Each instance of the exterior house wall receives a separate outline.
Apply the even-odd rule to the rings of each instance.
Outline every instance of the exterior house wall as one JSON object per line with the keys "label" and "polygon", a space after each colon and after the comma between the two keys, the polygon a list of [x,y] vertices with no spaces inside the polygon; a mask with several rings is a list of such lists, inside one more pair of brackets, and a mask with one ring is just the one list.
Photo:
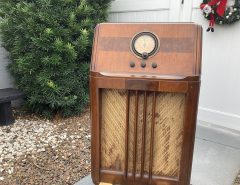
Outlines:
{"label": "exterior house wall", "polygon": [[12,79],[8,71],[7,67],[9,62],[8,57],[8,55],[5,49],[1,47],[0,48],[0,89],[12,87],[13,86],[12,81]]}
{"label": "exterior house wall", "polygon": [[208,21],[203,17],[199,7],[201,0],[184,0],[184,4],[182,4],[182,0],[167,0],[163,1],[157,0],[115,0],[112,4],[109,19],[110,22],[194,22],[202,25],[204,30],[203,35],[203,48],[202,81],[198,119],[201,122],[205,122],[233,129],[240,131],[240,51],[240,36],[239,32],[240,28],[240,22],[230,26],[216,26],[216,30],[215,33],[208,33],[204,31],[208,26]]}

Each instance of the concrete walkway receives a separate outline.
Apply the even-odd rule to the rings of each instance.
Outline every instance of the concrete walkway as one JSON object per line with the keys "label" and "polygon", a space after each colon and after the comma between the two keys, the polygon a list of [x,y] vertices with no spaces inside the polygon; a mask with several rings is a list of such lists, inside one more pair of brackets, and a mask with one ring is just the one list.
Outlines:
{"label": "concrete walkway", "polygon": [[[202,123],[198,126],[197,130],[195,147],[192,172],[191,183],[194,185],[232,185],[235,177],[240,169],[240,132],[230,130],[212,125],[210,124]],[[88,176],[83,179],[74,185],[93,185],[90,176]]]}

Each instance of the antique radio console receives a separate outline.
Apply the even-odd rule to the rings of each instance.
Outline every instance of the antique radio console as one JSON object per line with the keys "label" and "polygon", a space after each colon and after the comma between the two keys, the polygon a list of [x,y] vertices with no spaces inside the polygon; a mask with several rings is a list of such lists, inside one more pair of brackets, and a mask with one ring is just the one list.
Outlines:
{"label": "antique radio console", "polygon": [[92,58],[90,79],[92,134],[92,175],[93,181],[96,185],[102,182],[125,185],[189,185],[191,172],[195,133],[197,112],[200,84],[202,39],[202,27],[191,23],[176,24],[154,23],[117,24],[107,23],[98,25],[95,31],[95,35]]}

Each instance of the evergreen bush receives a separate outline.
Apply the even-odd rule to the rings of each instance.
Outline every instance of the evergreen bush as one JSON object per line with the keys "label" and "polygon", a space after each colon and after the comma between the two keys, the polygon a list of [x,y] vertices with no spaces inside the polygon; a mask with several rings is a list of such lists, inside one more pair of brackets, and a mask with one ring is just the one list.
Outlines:
{"label": "evergreen bush", "polygon": [[94,28],[97,23],[106,21],[107,13],[107,9],[111,0],[0,0],[0,21],[1,39],[5,48],[9,51],[11,63],[9,67],[17,86],[26,93],[27,97],[26,103],[28,108],[34,112],[41,114],[47,117],[51,117],[56,114],[60,114],[63,116],[69,116],[80,113],[88,102],[88,74],[92,43]]}

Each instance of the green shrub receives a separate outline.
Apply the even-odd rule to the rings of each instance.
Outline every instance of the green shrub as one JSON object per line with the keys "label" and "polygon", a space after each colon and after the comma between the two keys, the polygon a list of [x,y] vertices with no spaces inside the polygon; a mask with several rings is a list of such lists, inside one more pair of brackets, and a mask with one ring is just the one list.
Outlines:
{"label": "green shrub", "polygon": [[10,70],[15,79],[17,87],[24,91],[27,96],[26,105],[32,111],[50,117],[56,114],[60,114],[64,116],[68,116],[80,113],[88,102],[88,74],[94,28],[97,23],[105,21],[107,16],[107,9],[111,0],[0,0],[0,12],[1,22],[0,26],[3,45],[9,52],[11,61]]}

